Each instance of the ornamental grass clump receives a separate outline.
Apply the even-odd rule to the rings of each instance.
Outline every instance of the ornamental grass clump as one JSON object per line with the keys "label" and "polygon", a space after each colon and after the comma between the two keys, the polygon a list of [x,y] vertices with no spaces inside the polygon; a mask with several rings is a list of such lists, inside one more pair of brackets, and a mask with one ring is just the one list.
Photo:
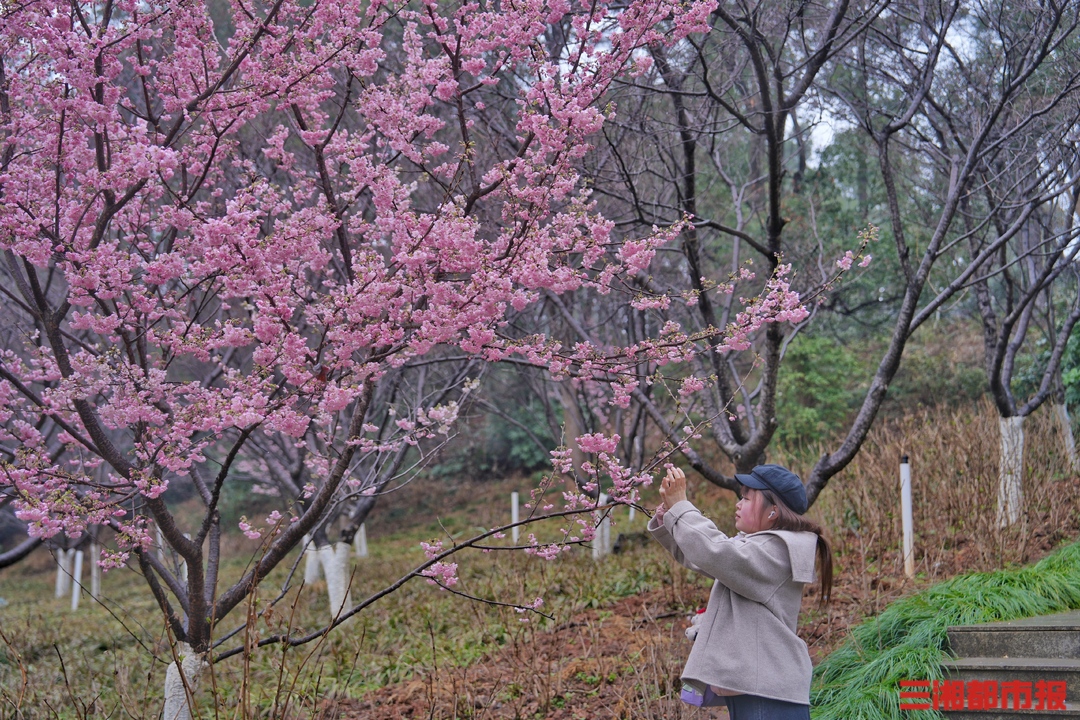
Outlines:
{"label": "ornamental grass clump", "polygon": [[879,616],[854,628],[848,641],[816,667],[811,700],[814,720],[896,720],[915,717],[943,718],[937,711],[899,711],[899,683],[903,680],[942,679],[941,663],[947,656],[947,627],[1010,620],[1080,609],[1080,543],[1063,547],[1037,564],[1022,568],[959,576],[939,584],[919,594],[895,602]]}

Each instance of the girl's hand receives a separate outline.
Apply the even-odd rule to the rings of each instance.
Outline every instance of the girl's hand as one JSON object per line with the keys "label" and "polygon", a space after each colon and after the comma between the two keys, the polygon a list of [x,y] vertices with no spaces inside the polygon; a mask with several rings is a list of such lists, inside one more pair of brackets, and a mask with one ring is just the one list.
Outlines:
{"label": "girl's hand", "polygon": [[661,483],[659,490],[665,511],[678,502],[687,500],[686,489],[686,478],[685,473],[678,467],[669,469]]}

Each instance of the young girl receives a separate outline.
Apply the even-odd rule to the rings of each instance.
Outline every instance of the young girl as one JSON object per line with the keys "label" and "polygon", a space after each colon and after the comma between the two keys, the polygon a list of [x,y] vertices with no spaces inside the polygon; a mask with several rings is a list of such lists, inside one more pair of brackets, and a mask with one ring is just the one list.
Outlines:
{"label": "young girl", "polygon": [[760,465],[747,474],[736,474],[741,489],[735,515],[736,536],[729,538],[686,499],[686,475],[678,468],[669,469],[659,488],[663,503],[647,527],[655,538],[682,564],[715,580],[710,598],[683,673],[684,699],[699,705],[727,705],[732,720],[809,720],[809,697],[812,668],[806,645],[795,633],[804,585],[814,580],[815,552],[821,569],[821,604],[829,601],[832,583],[832,554],[819,526],[801,516],[809,506],[802,482],[794,473],[778,465]]}

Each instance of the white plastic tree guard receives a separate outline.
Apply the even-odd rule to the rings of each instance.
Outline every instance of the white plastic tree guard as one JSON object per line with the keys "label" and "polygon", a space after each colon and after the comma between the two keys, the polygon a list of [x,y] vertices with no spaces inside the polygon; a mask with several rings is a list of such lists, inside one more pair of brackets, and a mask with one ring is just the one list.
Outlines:
{"label": "white plastic tree guard", "polygon": [[54,556],[57,566],[56,574],[54,595],[56,598],[60,598],[64,596],[63,587],[63,578],[64,574],[63,569],[64,558],[66,551],[62,549],[55,550]]}
{"label": "white plastic tree guard", "polygon": [[[180,558],[179,562],[180,564],[179,569],[180,573],[180,577],[183,584],[186,585],[188,580],[188,566],[186,560]],[[189,533],[183,533],[184,537],[188,540],[192,539]]]}
{"label": "white plastic tree guard", "polygon": [[169,665],[166,672],[163,720],[192,720],[191,707],[194,701],[191,696],[207,666],[205,660],[193,651],[186,643],[178,642],[176,646],[176,655],[178,659]]}
{"label": "white plastic tree guard", "polygon": [[1000,419],[1001,442],[1001,457],[999,483],[997,521],[998,527],[1005,527],[1018,522],[1022,514],[1023,496],[1022,484],[1023,468],[1024,433],[1023,428],[1024,417],[1019,416]]}
{"label": "white plastic tree guard", "polygon": [[303,553],[305,561],[304,583],[309,586],[318,581],[320,577],[319,562],[318,554],[312,542],[310,535],[305,535],[303,541]]}
{"label": "white plastic tree guard", "polygon": [[1075,471],[1080,472],[1080,456],[1078,456],[1070,418],[1067,407],[1064,403],[1054,403],[1054,413],[1059,423],[1065,445],[1066,457],[1068,458],[1071,468]]}
{"label": "white plastic tree guard", "polygon": [[[604,555],[609,554],[611,549],[611,527],[612,523],[610,510],[608,511],[601,522],[601,526],[603,543],[603,551]],[[601,494],[600,499],[602,505],[608,503],[611,499],[605,494]]]}
{"label": "white plastic tree guard", "polygon": [[[511,492],[511,523],[515,524],[519,522],[519,492]],[[519,528],[515,525],[511,530],[513,543],[516,545],[519,539]]]}
{"label": "white plastic tree guard", "polygon": [[368,557],[368,550],[365,524],[362,523],[359,528],[354,539],[355,552],[357,557],[362,558]]}
{"label": "white plastic tree guard", "polygon": [[[596,530],[592,546],[593,559],[598,560],[608,554],[609,554],[611,545],[610,540],[611,521],[610,512],[604,516]],[[609,499],[606,494],[600,493],[598,500],[598,505],[603,505],[607,504]]]}
{"label": "white plastic tree guard", "polygon": [[73,612],[78,610],[79,603],[81,598],[82,588],[82,573],[84,558],[84,552],[80,550],[75,551],[71,587],[71,609]]}
{"label": "white plastic tree guard", "polygon": [[908,455],[901,456],[900,470],[902,525],[903,558],[905,575],[909,578],[915,578],[915,569],[913,547],[913,518],[911,480],[911,472]]}
{"label": "white plastic tree guard", "polygon": [[100,600],[101,594],[101,577],[100,554],[100,547],[96,542],[92,542],[89,547],[89,559],[91,583],[90,586],[90,595],[95,601]]}
{"label": "white plastic tree guard", "polygon": [[348,543],[340,542],[333,545],[329,545],[318,548],[317,552],[327,583],[331,619],[336,619],[343,610],[348,610],[352,605],[350,586],[349,558],[351,549]]}
{"label": "white plastic tree guard", "polygon": [[66,596],[70,590],[70,583],[73,559],[74,555],[73,551],[63,549],[59,549],[55,551],[55,556],[57,563],[57,572],[55,588],[55,598],[62,598]]}

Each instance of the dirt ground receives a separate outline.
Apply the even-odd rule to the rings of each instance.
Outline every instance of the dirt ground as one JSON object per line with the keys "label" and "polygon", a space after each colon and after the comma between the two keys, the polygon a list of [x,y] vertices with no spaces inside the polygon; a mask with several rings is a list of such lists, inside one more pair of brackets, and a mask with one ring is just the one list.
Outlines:
{"label": "dirt ground", "polygon": [[[362,700],[328,701],[320,720],[396,720],[400,718],[541,718],[557,719],[641,717],[633,709],[650,701],[663,701],[678,680],[678,672],[691,644],[682,633],[687,624],[683,613],[669,607],[663,590],[624,599],[608,609],[587,611],[574,620],[557,626],[553,631],[529,633],[507,645],[483,661],[465,669],[455,668],[371,693]],[[727,717],[725,710],[712,717]]]}
{"label": "dirt ground", "polygon": [[[609,608],[586,611],[552,630],[525,632],[481,661],[466,668],[442,668],[411,681],[382,688],[360,699],[326,699],[318,720],[379,720],[472,718],[479,720],[542,718],[549,720],[581,720],[597,718],[726,719],[726,709],[694,709],[677,700],[680,670],[691,645],[684,635],[689,619],[687,609],[675,606],[670,591],[662,589],[623,599]],[[811,590],[804,598],[799,630],[815,664],[847,639],[848,629],[903,595],[917,591],[929,583],[903,579],[897,558],[884,558],[878,567],[838,573],[832,603],[824,610],[819,609],[817,596]],[[938,568],[945,577],[963,572],[975,566],[975,549],[960,541],[948,556],[950,568]],[[1035,560],[1049,552],[1058,533],[1051,533],[1033,542],[1029,560]],[[707,602],[707,590],[701,590],[700,604]]]}
{"label": "dirt ground", "polygon": [[[397,720],[407,718],[544,718],[552,720],[571,720],[599,718],[727,718],[726,709],[696,710],[678,702],[679,673],[691,645],[683,633],[689,623],[686,612],[670,605],[669,593],[662,590],[624,599],[609,609],[589,611],[549,632],[537,632],[512,643],[470,668],[441,670],[430,676],[380,689],[361,700],[329,700],[324,706],[321,720]],[[840,643],[856,613],[854,600],[840,592],[829,612],[820,612],[813,596],[804,597],[804,622],[799,631],[816,661]]]}
{"label": "dirt ground", "polygon": [[[550,631],[527,633],[471,667],[442,669],[425,677],[380,689],[361,700],[327,700],[319,720],[397,720],[407,718],[544,718],[552,720],[575,720],[586,718],[727,718],[726,709],[698,710],[681,704],[676,698],[681,667],[691,645],[683,633],[688,624],[688,612],[673,605],[666,589],[624,599],[608,609],[590,610]],[[860,617],[862,604],[846,588],[838,587],[832,606],[825,612],[818,610],[816,596],[806,595],[800,634],[807,643],[815,663],[845,639],[847,628]],[[707,602],[707,592],[701,592],[700,604]]]}

